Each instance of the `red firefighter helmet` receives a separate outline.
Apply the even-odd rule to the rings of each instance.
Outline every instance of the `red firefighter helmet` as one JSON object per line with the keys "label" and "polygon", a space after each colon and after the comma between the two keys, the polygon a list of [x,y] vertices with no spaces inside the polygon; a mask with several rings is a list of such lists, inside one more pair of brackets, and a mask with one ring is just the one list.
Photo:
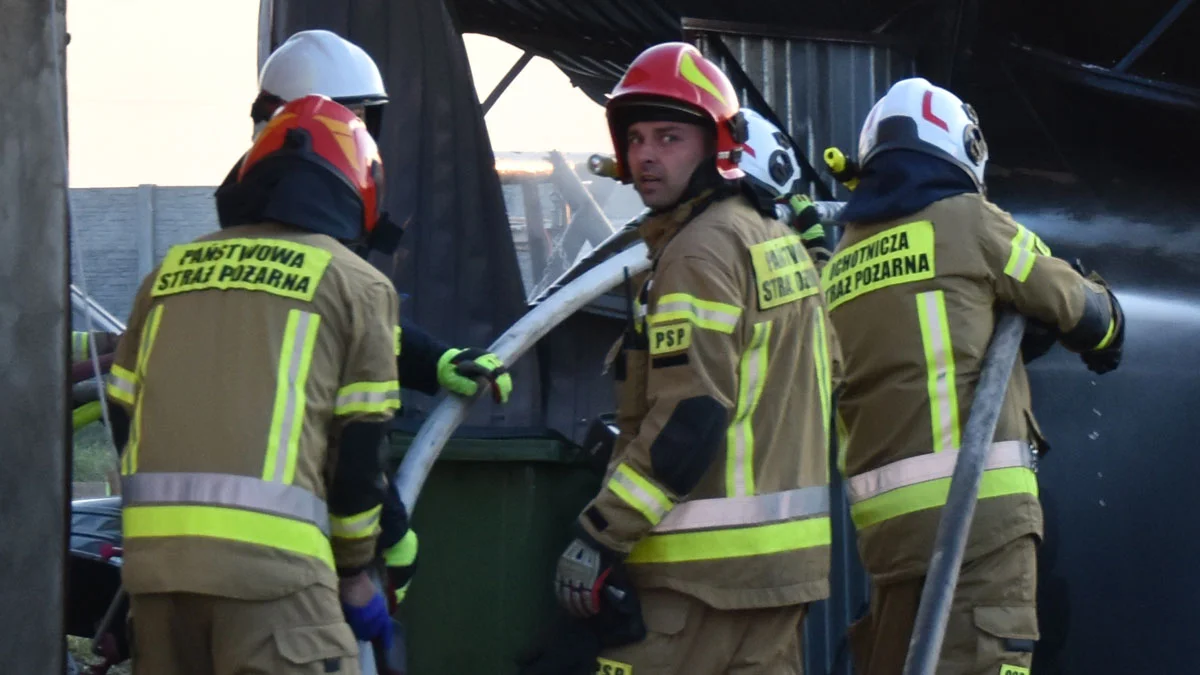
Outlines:
{"label": "red firefighter helmet", "polygon": [[362,231],[370,235],[379,221],[384,187],[382,163],[377,146],[362,120],[348,108],[324,96],[309,95],[288,102],[275,113],[247,153],[237,173],[237,182],[241,181],[256,168],[276,159],[299,159],[316,165],[336,176],[351,190],[362,207]]}
{"label": "red firefighter helmet", "polygon": [[627,124],[620,112],[632,106],[654,106],[681,109],[698,115],[698,120],[711,120],[716,130],[717,170],[726,179],[738,179],[744,175],[738,164],[745,139],[745,122],[739,113],[740,107],[736,91],[725,74],[692,45],[680,42],[668,42],[651,47],[636,57],[609,97],[606,113],[616,155],[618,176],[624,183],[631,180],[626,158]]}

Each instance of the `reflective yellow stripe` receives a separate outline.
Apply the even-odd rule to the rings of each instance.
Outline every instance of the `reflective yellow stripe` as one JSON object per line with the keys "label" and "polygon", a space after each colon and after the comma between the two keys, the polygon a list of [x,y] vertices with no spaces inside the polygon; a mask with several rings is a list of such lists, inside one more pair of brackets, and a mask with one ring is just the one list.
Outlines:
{"label": "reflective yellow stripe", "polygon": [[1031,272],[1038,255],[1050,255],[1050,249],[1035,233],[1018,223],[1018,231],[1010,243],[1011,249],[1009,259],[1004,269],[1004,273],[1020,282],[1025,282]]}
{"label": "reflective yellow stripe", "polygon": [[369,537],[375,534],[379,525],[382,506],[378,505],[363,512],[344,517],[334,516],[330,518],[332,536],[347,539],[359,539]]}
{"label": "reflective yellow stripe", "polygon": [[316,558],[335,570],[333,556],[329,541],[316,525],[282,517],[250,511],[212,506],[135,506],[123,508],[123,537],[127,540],[160,537],[201,537],[249,543]]}
{"label": "reflective yellow stripe", "polygon": [[768,347],[771,329],[771,322],[763,322],[755,325],[750,343],[740,359],[739,372],[739,392],[735,417],[727,432],[726,485],[726,495],[731,497],[755,494],[753,417],[763,391],[768,369]]}
{"label": "reflective yellow stripe", "polygon": [[607,485],[608,489],[623,501],[638,511],[653,525],[658,524],[666,513],[672,509],[672,503],[668,496],[652,483],[626,464],[622,463],[617,468]]}
{"label": "reflective yellow stripe", "polygon": [[1115,335],[1116,324],[1115,317],[1110,317],[1109,327],[1105,335],[1098,345],[1093,349],[1100,350],[1107,348],[1112,341]]}
{"label": "reflective yellow stripe", "polygon": [[395,380],[385,382],[360,382],[345,386],[338,390],[335,404],[334,415],[341,416],[357,413],[377,413],[395,410],[401,408],[399,383]]}
{"label": "reflective yellow stripe", "polygon": [[102,414],[101,403],[98,401],[91,401],[73,409],[73,429],[77,430],[102,418]]}
{"label": "reflective yellow stripe", "polygon": [[262,477],[266,480],[290,484],[293,480],[300,439],[306,412],[306,386],[321,317],[317,314],[294,309],[289,311],[277,372],[276,391],[273,413]]}
{"label": "reflective yellow stripe", "polygon": [[394,326],[394,352],[395,356],[400,357],[402,350],[402,328],[399,326]]}
{"label": "reflective yellow stripe", "polygon": [[403,567],[412,565],[416,558],[418,550],[418,538],[415,530],[410,529],[402,539],[396,544],[384,551],[383,556],[386,566],[391,567]]}
{"label": "reflective yellow stripe", "polygon": [[644,563],[672,563],[720,559],[727,559],[788,552],[829,545],[832,540],[829,517],[807,519],[745,528],[651,535],[644,538],[634,547],[626,562],[631,564]]}
{"label": "reflective yellow stripe", "polygon": [[[818,380],[818,387],[821,406],[822,418],[823,437],[827,448],[831,437],[830,433],[831,415],[831,386],[830,363],[827,334],[824,314],[817,310],[814,314],[814,345],[813,354],[815,370]],[[830,477],[830,469],[826,461],[826,483]]]}
{"label": "reflective yellow stripe", "polygon": [[918,294],[916,299],[927,368],[927,385],[931,415],[932,447],[935,453],[960,447],[960,434],[956,385],[956,371],[951,337],[945,303],[944,292],[940,290]]}
{"label": "reflective yellow stripe", "polygon": [[732,335],[743,310],[738,306],[712,301],[702,300],[686,293],[673,293],[664,296],[658,300],[655,313],[649,315],[647,319],[650,324],[658,324],[681,320],[689,321],[698,327]]}
{"label": "reflective yellow stripe", "polygon": [[[851,506],[852,518],[857,528],[862,529],[886,520],[910,513],[943,506],[947,499],[951,478],[947,477],[902,487],[859,502]],[[1032,470],[1022,467],[1015,467],[984,471],[977,498],[982,499],[1017,494],[1039,495],[1036,476]]]}
{"label": "reflective yellow stripe", "polygon": [[[164,307],[160,304],[153,307],[149,313],[140,339],[138,356],[134,381],[141,384],[145,381],[148,363],[161,322]],[[138,454],[142,424],[142,405],[144,398],[144,388],[139,386],[137,391],[133,417],[130,427],[130,435],[122,461],[122,474],[129,475],[137,472],[138,462]]]}
{"label": "reflective yellow stripe", "polygon": [[109,397],[130,405],[135,405],[138,386],[137,375],[114,363],[110,370],[110,378],[105,390]]}
{"label": "reflective yellow stripe", "polygon": [[81,361],[88,358],[89,351],[88,347],[89,341],[89,333],[85,331],[72,331],[72,361]]}
{"label": "reflective yellow stripe", "polygon": [[817,223],[801,233],[801,239],[807,241],[824,237],[824,228],[822,224]]}

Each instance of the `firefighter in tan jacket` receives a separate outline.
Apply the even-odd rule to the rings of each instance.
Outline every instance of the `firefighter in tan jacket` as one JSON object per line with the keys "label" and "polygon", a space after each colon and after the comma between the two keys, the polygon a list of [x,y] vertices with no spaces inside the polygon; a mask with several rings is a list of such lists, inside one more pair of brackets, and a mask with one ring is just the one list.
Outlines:
{"label": "firefighter in tan jacket", "polygon": [[[238,177],[244,222],[170,250],[160,267],[142,283],[113,365],[108,395],[117,402],[113,433],[122,448],[124,551],[123,584],[131,596],[134,673],[358,673],[356,638],[388,641],[386,604],[363,571],[375,553],[382,497],[380,446],[387,422],[400,404],[396,365],[398,297],[390,281],[341,243],[369,233],[378,220],[382,178],[376,146],[355,114],[328,99],[312,95],[289,103],[274,118],[246,156]],[[340,440],[336,449],[326,443],[333,434]]]}
{"label": "firefighter in tan jacket", "polygon": [[[818,276],[798,234],[755,209],[741,191],[737,155],[744,137],[735,92],[721,71],[688,44],[670,43],[650,48],[634,61],[608,104],[608,118],[624,180],[632,180],[652,214],[639,225],[654,266],[636,294],[636,313],[615,357],[620,435],[602,489],[580,515],[576,537],[560,559],[555,585],[563,607],[579,617],[598,613],[612,592],[636,591],[647,631],[644,640],[603,651],[596,672],[713,674],[730,672],[799,673],[799,632],[807,603],[827,597],[830,541],[827,451],[832,363]],[[628,574],[632,586],[609,590],[617,568]]]}
{"label": "firefighter in tan jacket", "polygon": [[[845,381],[838,405],[844,467],[861,556],[874,584],[869,615],[851,630],[859,671],[864,675],[893,675],[902,671],[936,531],[998,308],[1013,307],[1074,352],[1097,374],[1114,369],[1119,363],[1125,323],[1118,302],[1096,274],[1086,278],[1051,253],[1039,237],[985,199],[982,193],[987,150],[974,111],[951,93],[919,78],[897,82],[869,114],[860,137],[861,180],[842,214],[847,229],[823,275],[824,292],[845,361]],[[1032,414],[1030,388],[1023,364],[1014,367],[987,462],[937,672],[942,675],[1027,675],[1038,631],[1036,612],[1036,546],[1043,529],[1033,457],[1047,448]],[[1050,347],[1026,342],[1025,361]]]}

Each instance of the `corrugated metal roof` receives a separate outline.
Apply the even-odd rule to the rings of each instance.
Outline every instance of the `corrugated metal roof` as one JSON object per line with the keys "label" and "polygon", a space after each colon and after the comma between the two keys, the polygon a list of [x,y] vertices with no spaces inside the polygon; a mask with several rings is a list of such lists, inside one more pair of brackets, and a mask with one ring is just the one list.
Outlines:
{"label": "corrugated metal roof", "polygon": [[[915,73],[913,57],[905,51],[904,43],[872,41],[853,35],[825,34],[819,37],[788,37],[782,32],[772,37],[733,32],[737,27],[704,22],[685,22],[688,36],[694,38],[700,49],[729,73],[732,67],[718,41],[738,63],[815,169],[824,174],[823,153],[828,146],[836,145],[852,157],[857,146],[858,132],[872,106],[894,82]],[[752,108],[758,107],[751,93],[743,85],[738,92],[743,105]],[[849,195],[840,187],[834,191],[841,199]]]}
{"label": "corrugated metal roof", "polygon": [[552,61],[566,73],[573,83],[595,100],[600,101],[622,74],[628,62],[647,46],[653,43],[680,38],[679,18],[655,0],[590,0],[586,3],[561,0],[454,0],[453,5],[460,30],[497,37]]}
{"label": "corrugated metal roof", "polygon": [[773,25],[802,26],[818,20],[823,27],[860,28],[843,3],[825,3],[821,6],[781,0],[761,0],[752,5],[702,0],[589,0],[583,3],[564,0],[452,0],[460,31],[494,36],[553,61],[588,95],[600,103],[635,56],[651,44],[683,39],[683,17],[711,20],[729,20],[769,22]]}

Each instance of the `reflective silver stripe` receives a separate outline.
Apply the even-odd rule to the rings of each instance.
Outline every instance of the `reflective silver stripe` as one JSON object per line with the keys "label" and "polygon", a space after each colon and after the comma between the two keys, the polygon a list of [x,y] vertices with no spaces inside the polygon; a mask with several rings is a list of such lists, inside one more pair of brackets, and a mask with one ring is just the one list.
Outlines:
{"label": "reflective silver stripe", "polygon": [[364,535],[363,530],[373,529],[381,520],[381,507],[377,506],[362,513],[344,518],[336,517],[332,518],[332,532],[334,536],[348,538],[360,538],[369,534]]}
{"label": "reflective silver stripe", "polygon": [[294,450],[292,436],[294,432],[296,415],[304,413],[304,389],[307,383],[301,380],[300,372],[307,358],[306,350],[309,346],[308,338],[309,324],[320,319],[316,314],[292,309],[289,324],[292,328],[292,333],[285,336],[285,345],[290,345],[291,351],[280,355],[282,359],[287,359],[287,382],[282,384],[284,398],[281,417],[276,410],[275,426],[273,435],[277,434],[277,440],[267,452],[275,452],[275,457],[272,475],[263,477],[278,482],[288,482],[286,474],[290,453]]}
{"label": "reflective silver stripe", "polygon": [[747,474],[753,471],[753,457],[754,451],[751,425],[763,389],[766,372],[765,353],[770,334],[771,322],[755,324],[751,342],[742,358],[739,373],[739,397],[737,403],[736,418],[732,426],[734,453],[732,460],[732,484],[727,484],[726,492],[732,496],[744,496],[754,494],[754,476]]}
{"label": "reflective silver stripe", "polygon": [[124,477],[122,484],[124,505],[179,504],[206,505],[236,508],[276,515],[316,524],[327,537],[331,533],[327,507],[324,501],[309,491],[297,486],[265,481],[249,476],[208,473],[141,472]]}
{"label": "reflective silver stripe", "polygon": [[341,409],[345,407],[357,404],[368,404],[374,406],[378,406],[390,401],[394,401],[398,404],[400,400],[400,393],[399,389],[394,389],[384,392],[359,391],[338,396],[335,402],[335,409]]}
{"label": "reflective silver stripe", "polygon": [[1009,276],[1023,282],[1027,277],[1025,270],[1031,259],[1035,254],[1034,249],[1035,244],[1034,241],[1035,234],[1030,230],[1021,226],[1021,231],[1014,245],[1018,248],[1019,252],[1013,269],[1009,272]]}
{"label": "reflective silver stripe", "polygon": [[86,359],[89,353],[88,344],[89,332],[72,332],[72,356],[74,361],[78,361]]}
{"label": "reflective silver stripe", "polygon": [[703,308],[693,303],[685,301],[677,301],[658,305],[654,314],[659,314],[671,312],[690,312],[696,315],[700,320],[711,321],[726,324],[736,324],[738,319],[737,315],[717,310]]}
{"label": "reflective silver stripe", "polygon": [[732,528],[783,522],[829,514],[830,502],[828,486],[815,486],[759,495],[695,500],[680,503],[652,531],[660,533],[690,530]]}
{"label": "reflective silver stripe", "polygon": [[107,381],[108,388],[127,394],[130,400],[135,399],[137,391],[135,383],[115,373],[111,373]]}
{"label": "reflective silver stripe", "polygon": [[676,300],[657,305],[653,315],[650,319],[650,323],[655,323],[654,316],[678,312],[693,315],[702,325],[706,323],[731,327],[735,327],[740,317],[740,314],[704,307],[700,303],[684,300]]}
{"label": "reflective silver stripe", "polygon": [[[611,477],[609,482],[621,485],[638,503],[632,505],[636,508],[652,523],[658,523],[671,507],[668,498],[660,492],[656,497],[633,477],[638,475],[630,468],[621,463]],[[647,485],[652,488],[654,486],[647,481]]]}
{"label": "reflective silver stripe", "polygon": [[927,346],[933,362],[926,365],[933,371],[928,374],[931,379],[931,406],[935,406],[937,423],[933,427],[934,452],[941,452],[957,447],[958,443],[956,384],[954,380],[953,355],[948,333],[948,325],[942,322],[946,315],[943,296],[939,290],[919,294],[916,301],[921,304],[919,313],[922,323],[923,339],[927,341]]}
{"label": "reflective silver stripe", "polygon": [[[933,480],[948,478],[952,475],[957,461],[959,450],[955,449],[937,453],[925,454],[897,461],[874,470],[851,477],[847,483],[847,492],[850,503],[857,503],[893,490]],[[1032,449],[1028,443],[1021,441],[1005,441],[992,444],[984,470],[1020,467],[1033,468]]]}

